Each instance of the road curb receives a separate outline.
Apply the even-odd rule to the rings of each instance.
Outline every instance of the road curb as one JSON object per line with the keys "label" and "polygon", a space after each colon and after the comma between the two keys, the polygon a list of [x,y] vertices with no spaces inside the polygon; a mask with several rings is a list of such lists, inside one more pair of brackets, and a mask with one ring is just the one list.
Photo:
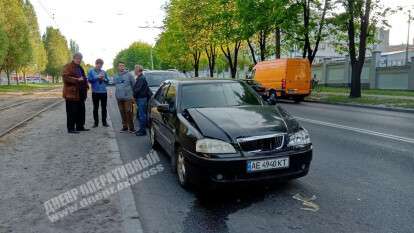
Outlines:
{"label": "road curb", "polygon": [[[128,187],[118,193],[120,198],[121,212],[122,220],[124,228],[124,233],[143,233],[142,223],[136,207],[135,199],[134,198],[131,187]],[[117,166],[123,165],[119,148],[116,140],[116,136],[113,127],[110,127],[109,133],[111,140],[110,145],[112,158]],[[113,126],[113,124],[109,114],[108,114],[107,118],[110,123],[110,125]]]}
{"label": "road curb", "polygon": [[338,103],[331,103],[322,101],[312,100],[304,100],[304,102],[314,103],[332,105],[344,106],[353,107],[364,108],[371,109],[388,111],[397,112],[410,113],[414,114],[414,109],[401,108],[385,107],[368,105],[356,104]]}

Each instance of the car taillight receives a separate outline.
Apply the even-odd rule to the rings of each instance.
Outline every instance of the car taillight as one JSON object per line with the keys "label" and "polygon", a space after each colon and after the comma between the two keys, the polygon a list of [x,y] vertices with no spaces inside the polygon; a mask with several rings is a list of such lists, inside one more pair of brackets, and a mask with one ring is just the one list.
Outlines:
{"label": "car taillight", "polygon": [[286,89],[286,80],[284,79],[282,79],[281,83],[282,89]]}

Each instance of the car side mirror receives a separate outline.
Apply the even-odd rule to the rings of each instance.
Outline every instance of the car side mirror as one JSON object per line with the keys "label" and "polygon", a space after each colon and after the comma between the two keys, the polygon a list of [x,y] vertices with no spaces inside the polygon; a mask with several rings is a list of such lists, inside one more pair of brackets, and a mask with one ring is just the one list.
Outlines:
{"label": "car side mirror", "polygon": [[157,110],[162,113],[169,113],[171,112],[170,108],[168,104],[161,104],[157,106]]}

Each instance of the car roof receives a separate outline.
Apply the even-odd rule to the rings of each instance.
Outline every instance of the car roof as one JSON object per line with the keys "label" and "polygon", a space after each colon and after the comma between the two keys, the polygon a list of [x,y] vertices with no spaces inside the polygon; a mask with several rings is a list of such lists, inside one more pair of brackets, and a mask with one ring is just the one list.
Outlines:
{"label": "car roof", "polygon": [[144,70],[144,73],[180,73],[179,71],[175,70]]}
{"label": "car roof", "polygon": [[239,80],[227,79],[208,78],[181,78],[177,79],[171,80],[166,80],[166,82],[168,82],[178,84],[188,84],[209,83],[215,83],[220,82],[218,83],[235,82],[240,82]]}

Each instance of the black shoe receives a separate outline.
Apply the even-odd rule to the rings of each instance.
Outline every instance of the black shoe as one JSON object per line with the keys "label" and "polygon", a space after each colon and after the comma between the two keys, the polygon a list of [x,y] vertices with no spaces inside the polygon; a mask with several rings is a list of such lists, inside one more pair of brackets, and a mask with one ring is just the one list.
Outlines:
{"label": "black shoe", "polygon": [[82,132],[90,131],[90,129],[82,128],[83,129],[78,129],[76,130],[81,132],[84,131]]}
{"label": "black shoe", "polygon": [[128,132],[128,128],[123,128],[119,131],[122,133]]}
{"label": "black shoe", "polygon": [[74,130],[68,130],[68,133],[71,134],[79,134],[79,132]]}
{"label": "black shoe", "polygon": [[103,123],[103,127],[108,127],[110,126],[106,123]]}
{"label": "black shoe", "polygon": [[139,131],[134,134],[137,136],[145,136],[146,134],[146,132],[144,131]]}
{"label": "black shoe", "polygon": [[97,128],[98,126],[98,124],[94,124],[93,127],[93,128]]}

